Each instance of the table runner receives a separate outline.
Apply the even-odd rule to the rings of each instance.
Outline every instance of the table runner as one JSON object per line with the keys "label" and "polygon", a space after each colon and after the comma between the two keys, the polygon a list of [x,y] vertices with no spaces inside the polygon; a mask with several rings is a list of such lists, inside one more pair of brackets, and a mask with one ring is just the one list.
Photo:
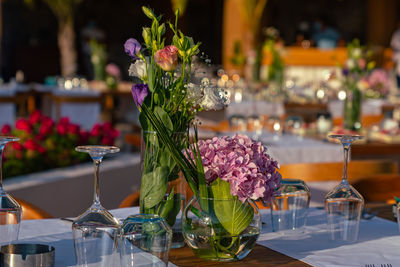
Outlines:
{"label": "table runner", "polygon": [[358,243],[349,243],[330,240],[326,225],[326,215],[324,209],[310,208],[307,224],[303,232],[292,233],[286,235],[280,232],[272,233],[270,225],[270,217],[268,213],[263,212],[263,221],[267,223],[267,227],[264,228],[257,242],[259,244],[267,247],[289,256],[305,262],[311,265],[319,267],[334,267],[352,266],[363,267],[367,264],[374,264],[378,267],[382,264],[392,264],[393,267],[400,266],[400,237],[398,227],[396,223],[376,217],[370,220],[361,220]]}

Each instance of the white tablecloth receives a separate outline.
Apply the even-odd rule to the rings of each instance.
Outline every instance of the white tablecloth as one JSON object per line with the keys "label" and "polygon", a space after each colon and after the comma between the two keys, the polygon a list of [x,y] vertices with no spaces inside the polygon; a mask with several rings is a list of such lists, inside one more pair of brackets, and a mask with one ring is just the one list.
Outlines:
{"label": "white tablecloth", "polygon": [[239,103],[231,102],[226,109],[226,114],[227,118],[233,115],[241,115],[245,117],[255,115],[269,115],[280,116],[284,114],[285,112],[283,103],[277,102],[255,101],[250,101],[246,100]]}
{"label": "white tablecloth", "polygon": [[[76,262],[71,227],[71,222],[65,221],[58,219],[46,219],[44,220],[29,220],[21,222],[19,238],[18,243],[34,243],[47,244],[55,247],[55,267],[76,266]],[[122,219],[133,214],[137,214],[139,210],[136,206],[132,208],[128,208],[109,211],[117,218]],[[146,266],[146,255],[140,255],[137,266]],[[119,266],[119,255],[114,255],[115,262],[115,266]],[[176,266],[170,262],[168,266]],[[95,263],[92,267],[96,267]]]}
{"label": "white tablecloth", "polygon": [[[362,102],[362,114],[365,115],[378,115],[382,114],[382,106],[387,103],[387,101],[382,99],[368,99]],[[342,117],[343,115],[343,103],[345,102],[338,100],[334,100],[336,101],[330,101],[328,104],[328,110],[331,114],[332,118]]]}
{"label": "white tablecloth", "polygon": [[[324,209],[310,209],[307,224],[303,231],[294,234],[286,235],[279,232],[271,232],[270,210],[261,210],[262,219],[265,224],[257,243],[308,263],[313,266],[331,267],[356,266],[364,266],[368,264],[374,264],[378,267],[382,264],[390,263],[393,267],[400,266],[400,237],[398,227],[396,223],[377,218],[360,221],[359,241],[351,244],[337,241],[330,241],[326,226],[326,219]],[[71,229],[71,223],[55,219],[25,221],[21,222],[20,238],[19,243],[25,242],[49,244],[56,248],[55,258],[57,266],[75,266],[75,257]],[[138,208],[128,208],[110,211],[119,219],[138,212]],[[169,266],[176,266],[170,263]]]}
{"label": "white tablecloth", "polygon": [[359,237],[357,243],[349,243],[338,241],[331,241],[327,230],[325,210],[321,209],[310,209],[307,220],[307,224],[303,232],[293,233],[289,235],[285,235],[279,232],[272,233],[270,225],[270,218],[268,213],[264,213],[262,220],[268,224],[263,230],[258,240],[259,244],[270,248],[284,254],[303,261],[313,266],[320,267],[363,267],[369,264],[379,267],[383,264],[390,264],[394,267],[400,266],[400,237],[398,227],[396,223],[376,217],[370,220],[360,220]]}
{"label": "white tablecloth", "polygon": [[[328,143],[318,140],[303,137],[303,138],[297,136],[285,134],[279,136],[272,133],[263,131],[263,132],[259,139],[263,144],[267,146],[269,153],[281,164],[303,163],[326,162],[341,162],[343,159],[343,149],[341,145],[337,144]],[[253,133],[246,133],[251,137]]]}

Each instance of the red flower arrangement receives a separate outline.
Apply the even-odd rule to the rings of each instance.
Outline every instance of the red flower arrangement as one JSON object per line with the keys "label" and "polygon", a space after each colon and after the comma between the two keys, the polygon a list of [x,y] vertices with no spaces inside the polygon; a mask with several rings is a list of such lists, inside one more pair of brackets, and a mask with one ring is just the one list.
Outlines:
{"label": "red flower arrangement", "polygon": [[70,122],[69,118],[65,117],[60,119],[58,123],[38,111],[34,111],[28,119],[23,118],[17,119],[14,130],[10,125],[3,125],[0,131],[2,135],[11,135],[19,137],[21,141],[12,143],[12,149],[6,149],[3,166],[5,177],[13,176],[40,171],[47,169],[68,166],[89,160],[88,156],[84,153],[79,153],[75,151],[75,147],[79,145],[95,144],[110,145],[114,145],[115,139],[119,136],[119,132],[109,122],[94,125],[90,131],[83,130],[79,125]]}

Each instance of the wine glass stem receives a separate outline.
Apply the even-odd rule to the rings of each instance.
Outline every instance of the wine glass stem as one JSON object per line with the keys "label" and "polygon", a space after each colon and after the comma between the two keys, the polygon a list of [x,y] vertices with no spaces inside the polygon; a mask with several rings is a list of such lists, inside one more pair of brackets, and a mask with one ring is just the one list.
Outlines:
{"label": "wine glass stem", "polygon": [[95,205],[100,205],[100,201],[99,194],[100,196],[99,179],[99,173],[100,165],[102,160],[100,159],[94,159],[94,170],[95,168],[94,174],[95,178],[94,183],[94,199],[93,201]]}
{"label": "wine glass stem", "polygon": [[350,148],[350,144],[346,143],[343,143],[344,153],[344,162],[343,169],[342,182],[344,183],[348,183],[347,176],[347,168],[349,153]]}

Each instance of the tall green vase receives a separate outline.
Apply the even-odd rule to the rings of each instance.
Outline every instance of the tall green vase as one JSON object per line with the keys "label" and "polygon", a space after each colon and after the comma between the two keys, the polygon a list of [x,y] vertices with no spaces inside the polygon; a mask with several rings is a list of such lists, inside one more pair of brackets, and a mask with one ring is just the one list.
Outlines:
{"label": "tall green vase", "polygon": [[343,127],[346,129],[355,131],[359,131],[361,128],[361,105],[362,95],[360,91],[354,86],[352,86],[352,87],[346,90],[346,97],[344,101],[344,113]]}

